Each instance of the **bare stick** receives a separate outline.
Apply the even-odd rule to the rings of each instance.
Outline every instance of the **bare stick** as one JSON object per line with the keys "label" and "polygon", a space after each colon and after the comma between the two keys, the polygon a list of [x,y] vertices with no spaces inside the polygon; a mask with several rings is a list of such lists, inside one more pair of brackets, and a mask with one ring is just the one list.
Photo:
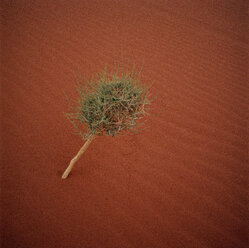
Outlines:
{"label": "bare stick", "polygon": [[65,171],[62,176],[62,179],[66,179],[71,171],[74,165],[79,159],[81,156],[86,150],[92,141],[92,140],[97,136],[93,135],[92,136],[91,135],[89,139],[88,137],[88,139],[82,147],[77,154],[71,161],[69,165]]}

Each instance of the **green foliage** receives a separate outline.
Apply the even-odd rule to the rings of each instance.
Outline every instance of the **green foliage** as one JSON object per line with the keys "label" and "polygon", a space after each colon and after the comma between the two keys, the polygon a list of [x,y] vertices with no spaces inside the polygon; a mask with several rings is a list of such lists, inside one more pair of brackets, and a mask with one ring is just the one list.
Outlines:
{"label": "green foliage", "polygon": [[[132,72],[119,73],[116,69],[111,73],[107,73],[106,69],[88,82],[83,82],[82,79],[76,76],[77,85],[76,87],[79,97],[76,107],[68,100],[73,111],[72,113],[67,113],[66,116],[73,124],[77,132],[83,139],[87,139],[91,135],[106,135],[115,136],[124,133],[121,131],[132,131],[137,132],[141,130],[138,126],[145,124],[140,121],[146,114],[146,106],[151,102],[148,98],[148,88],[141,84],[139,77],[141,70],[139,73],[135,71],[135,66],[133,66]],[[87,127],[87,131],[82,134],[82,125]]]}

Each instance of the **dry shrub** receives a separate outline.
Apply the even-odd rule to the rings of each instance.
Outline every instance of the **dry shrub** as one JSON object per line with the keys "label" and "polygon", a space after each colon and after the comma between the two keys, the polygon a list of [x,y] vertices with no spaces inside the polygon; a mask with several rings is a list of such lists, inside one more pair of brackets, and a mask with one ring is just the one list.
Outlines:
{"label": "dry shrub", "polygon": [[[132,71],[129,72],[127,64],[126,69],[114,62],[114,68],[112,72],[108,72],[106,68],[101,72],[88,81],[83,81],[80,72],[76,79],[76,87],[79,98],[75,105],[67,98],[73,111],[65,114],[74,126],[76,130],[76,134],[80,135],[84,140],[93,135],[97,136],[104,135],[114,136],[125,133],[124,131],[132,131],[137,133],[144,128],[141,127],[146,123],[140,121],[147,113],[147,107],[151,102],[148,97],[149,91],[149,87],[141,83],[140,76],[142,68],[138,71],[133,63]],[[83,132],[84,131],[87,127],[87,131]]]}

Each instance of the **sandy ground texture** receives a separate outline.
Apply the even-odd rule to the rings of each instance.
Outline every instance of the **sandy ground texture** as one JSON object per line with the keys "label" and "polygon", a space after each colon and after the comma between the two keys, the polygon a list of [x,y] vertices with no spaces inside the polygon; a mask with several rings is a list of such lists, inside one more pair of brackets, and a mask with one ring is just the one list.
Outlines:
{"label": "sandy ground texture", "polygon": [[[2,56],[3,144],[1,181],[2,197],[2,247],[7,248],[201,248],[246,248],[248,243],[247,186],[247,140],[248,85],[247,81],[248,55],[247,35],[248,27],[248,0],[191,0],[81,1],[63,0],[15,1],[3,0],[2,5]],[[72,134],[73,128],[63,115],[63,111],[69,111],[62,90],[72,97],[76,96],[73,72],[79,67],[83,75],[90,76],[113,61],[113,50],[120,51],[123,47],[126,58],[134,58],[139,63],[145,57],[145,64],[142,79],[145,83],[155,82],[151,91],[158,96],[153,105],[153,114],[148,119],[149,128],[139,135],[129,135],[122,137],[101,137],[95,140],[78,163],[67,180],[61,180],[61,175],[71,159],[83,144],[79,137]],[[163,111],[168,102],[167,110]]]}

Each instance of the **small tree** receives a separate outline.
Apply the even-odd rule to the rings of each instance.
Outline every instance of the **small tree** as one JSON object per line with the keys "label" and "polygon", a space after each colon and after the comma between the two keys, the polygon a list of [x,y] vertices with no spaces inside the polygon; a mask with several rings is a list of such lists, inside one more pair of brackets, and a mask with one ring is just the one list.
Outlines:
{"label": "small tree", "polygon": [[[76,88],[79,96],[78,102],[75,106],[68,100],[73,112],[65,114],[74,126],[78,134],[86,141],[75,157],[71,161],[69,165],[63,174],[61,179],[66,179],[68,176],[74,165],[90,144],[97,136],[105,135],[109,135],[113,137],[127,131],[133,131],[137,133],[141,130],[140,125],[144,124],[139,120],[147,114],[146,107],[152,102],[148,98],[148,90],[149,88],[143,85],[140,80],[140,74],[142,70],[136,71],[134,64],[130,73],[128,70],[119,72],[119,65],[114,65],[114,71],[109,73],[108,73],[106,69],[101,73],[100,73],[89,82],[83,83],[82,78],[76,77],[77,84]],[[87,127],[87,131],[82,134],[82,125]]]}

